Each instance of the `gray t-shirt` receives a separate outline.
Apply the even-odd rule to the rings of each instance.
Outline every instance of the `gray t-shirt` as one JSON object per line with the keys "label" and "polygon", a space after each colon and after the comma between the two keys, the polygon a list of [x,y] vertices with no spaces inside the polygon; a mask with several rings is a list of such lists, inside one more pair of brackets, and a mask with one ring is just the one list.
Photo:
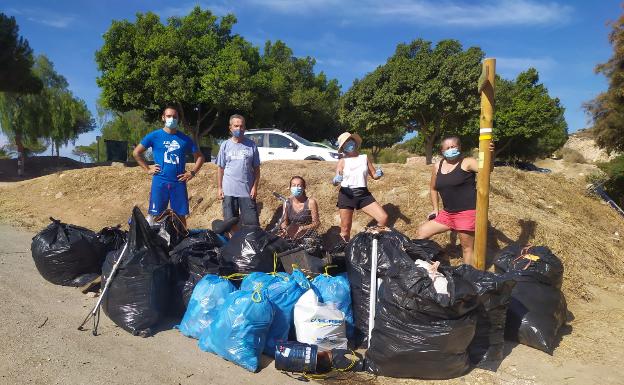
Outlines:
{"label": "gray t-shirt", "polygon": [[253,141],[245,137],[238,144],[231,139],[226,140],[221,143],[220,149],[215,163],[220,167],[224,169],[222,188],[225,196],[242,197],[249,197],[254,181],[254,168],[259,166],[260,162],[257,146]]}

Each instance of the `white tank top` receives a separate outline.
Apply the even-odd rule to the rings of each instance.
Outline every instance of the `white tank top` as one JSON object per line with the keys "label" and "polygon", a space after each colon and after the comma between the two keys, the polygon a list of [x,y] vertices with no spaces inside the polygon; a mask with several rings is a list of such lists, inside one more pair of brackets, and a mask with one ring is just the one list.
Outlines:
{"label": "white tank top", "polygon": [[341,183],[341,187],[356,188],[360,188],[367,187],[368,162],[366,154],[362,154],[356,157],[352,157],[344,158],[344,162],[343,179]]}

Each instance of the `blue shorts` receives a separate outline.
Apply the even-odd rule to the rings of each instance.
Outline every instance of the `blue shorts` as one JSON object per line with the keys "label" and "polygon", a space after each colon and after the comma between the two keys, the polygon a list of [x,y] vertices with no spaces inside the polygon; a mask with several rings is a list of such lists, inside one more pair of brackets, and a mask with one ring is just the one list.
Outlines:
{"label": "blue shorts", "polygon": [[155,178],[152,181],[148,213],[155,216],[161,214],[168,206],[170,204],[171,209],[180,216],[185,216],[189,214],[189,208],[187,188],[185,182],[174,182],[162,180]]}

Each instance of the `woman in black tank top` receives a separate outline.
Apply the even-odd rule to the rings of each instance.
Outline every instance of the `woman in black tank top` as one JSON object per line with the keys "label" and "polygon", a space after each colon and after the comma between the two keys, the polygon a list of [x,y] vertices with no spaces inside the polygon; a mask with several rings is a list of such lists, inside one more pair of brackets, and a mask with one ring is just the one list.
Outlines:
{"label": "woman in black tank top", "polygon": [[305,180],[299,176],[293,176],[290,181],[290,186],[291,196],[288,200],[288,204],[285,207],[286,212],[281,226],[284,231],[284,236],[289,239],[294,240],[298,240],[309,237],[318,237],[316,230],[320,224],[318,206],[317,201],[313,198],[308,197],[305,192],[306,184]]}
{"label": "woman in black tank top", "polygon": [[[417,238],[422,239],[427,239],[434,235],[451,230],[456,231],[459,235],[464,263],[472,264],[476,210],[476,174],[478,170],[478,161],[471,157],[465,157],[461,155],[461,144],[459,138],[455,137],[442,139],[441,148],[443,159],[432,168],[430,187],[430,193],[433,210],[429,215],[428,221],[420,226]],[[444,209],[440,211],[439,204],[439,196],[442,200]],[[494,150],[493,143],[490,147],[490,151]]]}

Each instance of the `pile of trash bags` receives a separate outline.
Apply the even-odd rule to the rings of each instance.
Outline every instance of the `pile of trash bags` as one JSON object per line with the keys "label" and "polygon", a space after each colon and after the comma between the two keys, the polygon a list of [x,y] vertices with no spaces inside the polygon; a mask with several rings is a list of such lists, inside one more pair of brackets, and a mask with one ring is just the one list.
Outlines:
{"label": "pile of trash bags", "polygon": [[[381,280],[376,307],[375,321],[366,355],[366,370],[377,375],[404,378],[443,379],[457,377],[466,373],[472,365],[495,365],[502,359],[504,326],[505,320],[500,318],[500,308],[506,311],[514,281],[506,277],[477,270],[470,266],[464,265],[455,268],[441,267],[439,261],[419,259],[433,253],[415,252],[419,245],[393,230],[385,232],[359,234],[347,251],[349,277],[353,294],[356,332],[366,341],[368,326],[371,246],[373,237],[377,237],[378,253],[378,276]],[[478,323],[480,312],[489,322]],[[364,295],[355,295],[355,290],[360,290]]]}
{"label": "pile of trash bags", "polygon": [[494,260],[494,264],[498,272],[503,273],[511,277],[516,283],[508,310],[505,337],[510,340],[541,350],[551,355],[558,343],[560,328],[565,324],[567,317],[567,304],[561,289],[564,268],[562,262],[547,247],[539,246],[523,248],[516,245],[511,245],[502,250]]}
{"label": "pile of trash bags", "polygon": [[[468,265],[450,266],[439,246],[434,241],[411,239],[391,228],[366,229],[334,254],[341,256],[346,271],[330,275],[326,265],[324,274],[313,273],[291,265],[286,273],[277,256],[292,251],[288,242],[255,226],[244,226],[226,243],[210,230],[181,231],[175,215],[165,216],[161,222],[150,225],[136,206],[132,211],[129,233],[112,226],[96,232],[53,219],[51,224],[33,238],[32,253],[37,268],[45,279],[56,284],[76,286],[99,273],[109,286],[102,299],[103,310],[113,322],[133,335],[146,336],[154,334],[166,317],[176,317],[178,330],[185,336],[196,339],[201,350],[215,354],[253,372],[259,370],[261,354],[275,357],[277,367],[310,373],[337,370],[365,370],[376,375],[401,378],[446,379],[464,375],[472,366],[496,371],[504,357],[504,339],[517,341],[552,354],[567,314],[565,299],[561,291],[563,264],[547,247],[506,247],[495,258],[496,273],[480,271]],[[377,247],[376,295],[374,321],[368,341],[373,240]],[[367,347],[366,358],[346,358],[357,345]]]}

